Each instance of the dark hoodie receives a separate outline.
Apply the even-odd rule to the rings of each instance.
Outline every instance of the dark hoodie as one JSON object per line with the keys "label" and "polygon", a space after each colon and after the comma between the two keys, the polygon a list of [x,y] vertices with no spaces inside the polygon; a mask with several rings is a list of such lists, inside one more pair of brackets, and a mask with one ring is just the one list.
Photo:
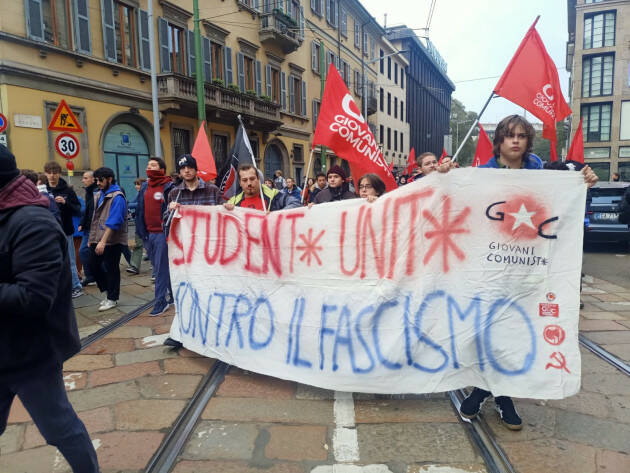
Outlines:
{"label": "dark hoodie", "polygon": [[0,324],[0,383],[35,376],[40,372],[61,364],[80,350],[80,341],[71,296],[71,278],[66,236],[49,211],[47,197],[40,194],[34,184],[23,176],[19,176],[0,189]]}
{"label": "dark hoodie", "polygon": [[80,215],[81,209],[81,205],[75,192],[67,183],[63,178],[60,178],[56,187],[54,188],[47,186],[48,192],[55,197],[61,196],[66,200],[65,204],[57,204],[60,210],[63,229],[66,235],[73,235],[75,231],[72,217],[75,215]]}

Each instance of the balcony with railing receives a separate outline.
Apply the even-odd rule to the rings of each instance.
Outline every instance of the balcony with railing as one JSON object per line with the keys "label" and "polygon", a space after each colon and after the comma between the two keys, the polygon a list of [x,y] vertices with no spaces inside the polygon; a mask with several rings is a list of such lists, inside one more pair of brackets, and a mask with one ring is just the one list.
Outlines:
{"label": "balcony with railing", "polygon": [[[281,106],[271,102],[239,91],[206,82],[204,86],[205,101],[207,113],[212,116],[212,120],[232,122],[239,114],[254,120],[256,129],[264,131],[272,131],[282,124],[279,111]],[[158,95],[161,111],[176,110],[195,114],[197,105],[196,82],[194,78],[171,73],[158,75]]]}
{"label": "balcony with railing", "polygon": [[299,25],[290,17],[277,9],[275,9],[270,12],[261,13],[260,16],[261,27],[260,25],[259,35],[261,43],[271,43],[280,47],[286,55],[294,51],[303,43],[303,34]]}

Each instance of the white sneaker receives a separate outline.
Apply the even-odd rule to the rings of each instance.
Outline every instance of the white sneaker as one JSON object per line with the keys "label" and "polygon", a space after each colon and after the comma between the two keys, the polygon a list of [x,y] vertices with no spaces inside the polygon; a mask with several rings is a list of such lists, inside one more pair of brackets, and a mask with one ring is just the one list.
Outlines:
{"label": "white sneaker", "polygon": [[115,307],[117,305],[117,301],[109,300],[107,299],[101,303],[98,310],[101,311],[105,311]]}

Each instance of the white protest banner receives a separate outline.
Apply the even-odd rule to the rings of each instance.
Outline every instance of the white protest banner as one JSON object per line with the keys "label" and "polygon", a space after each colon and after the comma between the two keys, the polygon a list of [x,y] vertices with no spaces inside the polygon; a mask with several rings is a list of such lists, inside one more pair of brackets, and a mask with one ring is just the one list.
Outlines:
{"label": "white protest banner", "polygon": [[170,270],[177,311],[170,334],[191,350],[255,372],[339,391],[391,393],[428,393],[475,385],[499,395],[557,399],[577,393],[580,386],[580,357],[577,338],[585,185],[581,174],[573,172],[481,169],[459,169],[444,175],[436,173],[387,194],[372,203],[358,199],[266,214],[242,208],[181,206],[181,218],[174,219],[169,242]]}

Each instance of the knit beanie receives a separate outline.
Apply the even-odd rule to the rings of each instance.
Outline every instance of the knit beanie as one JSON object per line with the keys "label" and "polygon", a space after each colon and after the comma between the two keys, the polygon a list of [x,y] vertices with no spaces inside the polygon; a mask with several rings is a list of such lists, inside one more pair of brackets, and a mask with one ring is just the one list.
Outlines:
{"label": "knit beanie", "polygon": [[15,157],[4,145],[0,144],[0,188],[4,187],[7,184],[19,175],[19,171],[17,167]]}
{"label": "knit beanie", "polygon": [[327,172],[327,178],[329,174],[335,174],[339,175],[345,182],[347,176],[346,175],[345,171],[340,166],[336,165],[333,165]]}

